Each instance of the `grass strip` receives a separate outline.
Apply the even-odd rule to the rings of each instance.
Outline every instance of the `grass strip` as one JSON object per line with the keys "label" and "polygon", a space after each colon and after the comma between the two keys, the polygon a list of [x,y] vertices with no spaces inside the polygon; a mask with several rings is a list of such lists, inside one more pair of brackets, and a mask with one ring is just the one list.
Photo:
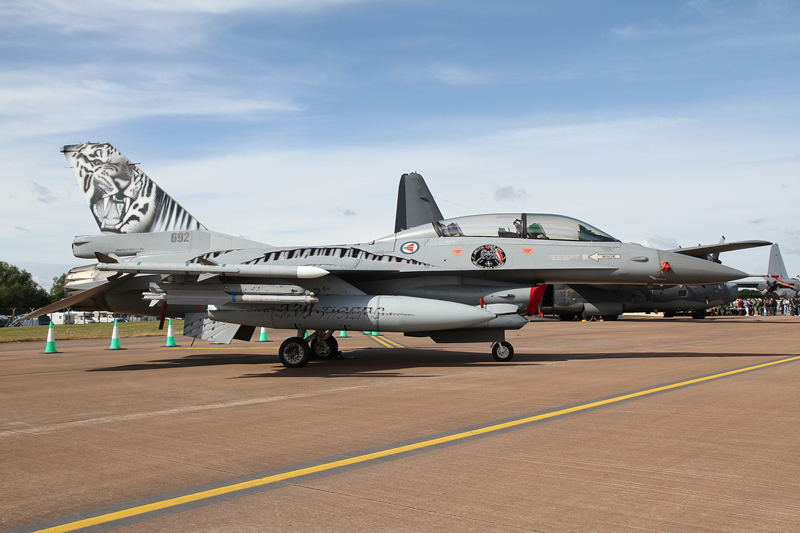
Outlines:
{"label": "grass strip", "polygon": [[[81,324],[54,325],[55,336],[56,340],[70,340],[111,338],[113,327],[113,322],[109,323]],[[33,341],[46,342],[49,326],[28,326],[26,327],[14,327],[0,328],[0,343]],[[163,331],[158,329],[159,321],[147,321],[143,322],[124,322],[118,323],[121,338],[160,336],[166,335],[166,323]],[[184,320],[173,320],[173,327],[178,336],[183,332]]]}

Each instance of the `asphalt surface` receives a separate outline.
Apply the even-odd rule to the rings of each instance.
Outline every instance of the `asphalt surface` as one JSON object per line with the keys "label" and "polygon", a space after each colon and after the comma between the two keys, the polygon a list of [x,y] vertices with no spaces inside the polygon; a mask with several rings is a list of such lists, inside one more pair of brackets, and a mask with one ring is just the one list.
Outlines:
{"label": "asphalt surface", "polygon": [[0,344],[0,529],[70,531],[374,531],[800,531],[800,346],[800,317],[722,317],[703,320],[626,317],[615,322],[537,322],[507,336],[517,352],[510,364],[493,361],[488,344],[443,345],[390,333],[379,339],[355,333],[339,341],[345,358],[313,362],[303,369],[285,369],[277,360],[277,348],[288,332],[269,331],[270,341],[219,345],[178,337],[179,348],[164,348],[165,338],[121,339],[123,350],[110,351],[108,341],[60,341],[56,335],[57,354],[43,354],[44,343]]}

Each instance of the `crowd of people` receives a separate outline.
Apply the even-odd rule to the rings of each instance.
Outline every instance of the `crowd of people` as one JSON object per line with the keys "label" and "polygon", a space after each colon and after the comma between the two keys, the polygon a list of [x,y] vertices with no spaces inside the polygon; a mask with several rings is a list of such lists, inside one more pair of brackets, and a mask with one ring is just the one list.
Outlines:
{"label": "crowd of people", "polygon": [[718,314],[724,314],[744,316],[774,316],[778,315],[793,316],[800,316],[800,297],[793,298],[760,298],[738,299],[728,305],[726,309],[718,309]]}

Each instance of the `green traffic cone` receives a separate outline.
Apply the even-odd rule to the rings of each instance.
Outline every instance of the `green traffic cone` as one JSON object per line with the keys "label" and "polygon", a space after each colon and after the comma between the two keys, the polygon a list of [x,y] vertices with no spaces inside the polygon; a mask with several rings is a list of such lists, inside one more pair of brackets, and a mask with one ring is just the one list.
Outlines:
{"label": "green traffic cone", "polygon": [[261,326],[260,331],[260,336],[257,342],[268,342],[267,333],[267,328]]}
{"label": "green traffic cone", "polygon": [[165,347],[177,347],[174,336],[174,331],[172,321],[172,319],[169,319],[167,335],[167,341]]}
{"label": "green traffic cone", "polygon": [[340,338],[346,338],[348,337],[347,332],[346,330],[341,330],[340,334],[339,335]]}
{"label": "green traffic cone", "polygon": [[52,320],[50,323],[46,344],[45,354],[54,353],[58,353],[56,349],[54,334],[54,328]]}
{"label": "green traffic cone", "polygon": [[109,350],[117,350],[121,349],[121,346],[119,336],[118,322],[115,318],[114,326],[113,326],[111,342]]}

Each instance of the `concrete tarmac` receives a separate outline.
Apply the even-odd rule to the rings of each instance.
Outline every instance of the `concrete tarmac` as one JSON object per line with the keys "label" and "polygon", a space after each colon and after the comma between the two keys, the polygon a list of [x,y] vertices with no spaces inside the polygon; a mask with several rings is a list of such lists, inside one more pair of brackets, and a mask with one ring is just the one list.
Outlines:
{"label": "concrete tarmac", "polygon": [[383,341],[357,333],[339,341],[345,359],[314,361],[303,369],[286,369],[277,361],[277,347],[291,332],[268,331],[270,342],[217,345],[178,336],[179,348],[163,348],[165,338],[120,339],[124,351],[107,351],[110,341],[62,341],[56,332],[58,354],[42,354],[45,342],[0,345],[0,529],[70,531],[238,531],[799,531],[800,523],[800,360],[788,360],[800,353],[800,317],[647,318],[626,316],[615,322],[536,322],[506,336],[517,352],[510,364],[493,361],[488,344],[442,345],[389,332]]}

